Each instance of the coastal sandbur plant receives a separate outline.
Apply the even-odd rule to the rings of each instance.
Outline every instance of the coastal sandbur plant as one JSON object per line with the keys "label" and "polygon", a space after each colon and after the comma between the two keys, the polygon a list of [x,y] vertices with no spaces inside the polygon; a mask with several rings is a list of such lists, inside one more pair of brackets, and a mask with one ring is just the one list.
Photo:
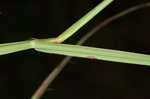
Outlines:
{"label": "coastal sandbur plant", "polygon": [[[76,57],[81,57],[85,58],[101,60],[117,62],[133,64],[137,64],[141,65],[150,66],[150,55],[141,54],[139,53],[134,53],[122,51],[99,48],[96,48],[84,46],[75,45],[65,44],[58,44],[61,43],[70,37],[75,33],[83,26],[88,22],[95,16],[111,3],[114,0],[104,0],[94,8],[84,16],[76,22],[56,38],[40,39],[29,40],[25,41],[16,42],[12,43],[0,44],[0,55],[3,55],[11,53],[29,49],[34,49],[37,51],[47,53],[51,53],[64,55]],[[48,86],[48,84],[52,81],[61,70],[63,67],[61,69],[57,69],[58,73],[55,72],[52,74],[56,76],[52,76],[50,77],[53,77],[51,81],[49,79],[49,82],[44,82],[44,85],[46,85],[46,86],[42,86],[42,89],[40,86],[40,89],[36,91],[34,95],[33,94],[32,99],[39,99],[43,94],[45,90]],[[119,17],[125,14],[125,12],[121,14],[119,14],[121,15],[116,17]]]}

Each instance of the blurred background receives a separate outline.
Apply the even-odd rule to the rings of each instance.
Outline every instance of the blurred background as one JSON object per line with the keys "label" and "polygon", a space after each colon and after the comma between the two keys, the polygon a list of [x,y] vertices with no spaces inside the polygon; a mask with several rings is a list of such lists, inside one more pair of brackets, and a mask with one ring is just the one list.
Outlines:
{"label": "blurred background", "polygon": [[[102,61],[85,59],[81,58],[73,58],[66,67],[47,90],[42,98],[43,99],[112,99],[146,99],[150,98],[150,67],[138,65]],[[14,42],[17,41],[27,40],[35,38],[44,38],[55,37],[57,36],[85,14],[103,0],[0,0],[0,43]],[[2,56],[0,56],[0,99],[29,99],[45,78],[53,69],[64,57],[59,55],[48,54],[37,52],[33,50],[24,51]],[[149,54],[150,54],[150,39],[149,41],[150,33],[149,27],[150,25],[150,6],[149,8],[145,8],[129,14],[114,21],[95,33],[84,45],[88,46],[112,49]],[[111,5],[104,10],[75,34],[64,43],[74,44],[83,36],[89,31],[96,26],[105,19],[118,13],[126,9],[135,5],[144,3],[150,0],[115,0]]]}

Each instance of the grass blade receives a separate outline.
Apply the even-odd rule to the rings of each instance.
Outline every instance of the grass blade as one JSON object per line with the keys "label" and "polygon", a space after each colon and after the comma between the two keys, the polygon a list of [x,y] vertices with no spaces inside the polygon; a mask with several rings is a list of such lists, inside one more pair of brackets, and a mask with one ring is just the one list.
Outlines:
{"label": "grass blade", "polygon": [[0,55],[3,55],[11,53],[25,50],[33,48],[31,46],[30,41],[22,41],[20,42],[8,43],[4,44],[0,44]]}
{"label": "grass blade", "polygon": [[76,22],[67,29],[56,38],[57,42],[60,43],[62,42],[71,36],[76,32],[87,23],[100,12],[105,8],[112,2],[114,1],[112,0],[103,0],[103,1],[96,6],[96,7],[91,10]]}
{"label": "grass blade", "polygon": [[35,40],[35,50],[42,52],[49,53],[59,54],[64,55],[78,57],[88,58],[91,59],[95,59],[109,61],[125,63],[135,64],[144,65],[149,65],[150,67],[150,55],[141,54],[128,52],[115,50],[105,49],[99,48],[87,47],[76,45],[59,44],[53,44],[42,42],[37,40],[36,42]]}

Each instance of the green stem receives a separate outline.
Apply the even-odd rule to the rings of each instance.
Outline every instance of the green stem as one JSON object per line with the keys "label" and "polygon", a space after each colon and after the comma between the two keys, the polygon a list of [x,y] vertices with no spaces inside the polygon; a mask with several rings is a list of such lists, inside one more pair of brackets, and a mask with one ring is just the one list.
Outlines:
{"label": "green stem", "polygon": [[[52,70],[52,71],[45,79],[40,86],[35,92],[33,95],[33,99],[35,97],[39,97],[37,98],[34,99],[39,99],[44,93],[46,91],[47,87],[51,85],[54,80],[59,74],[68,63],[71,59],[73,57],[67,56]],[[100,29],[114,20],[115,20],[121,17],[122,16],[123,16],[132,12],[138,10],[142,8],[148,7],[150,6],[150,2],[148,2],[143,4],[137,5],[135,6],[127,9],[122,12],[117,14],[113,16],[108,18],[95,27],[89,32],[79,40],[77,44],[80,45],[81,45],[89,38],[95,33],[96,33],[97,30],[101,30]]]}
{"label": "green stem", "polygon": [[95,16],[110,4],[113,0],[105,0],[100,3],[94,8],[81,18],[66,30],[57,37],[56,40],[59,44],[60,43],[67,39],[71,36],[76,32],[83,26],[88,22]]}
{"label": "green stem", "polygon": [[33,48],[32,47],[32,41],[31,40],[27,40],[27,41],[16,42],[12,43],[0,44],[0,55],[3,55],[11,53],[25,50]]}
{"label": "green stem", "polygon": [[96,48],[91,47],[87,47],[76,45],[59,44],[50,44],[45,42],[37,41],[39,40],[35,41],[35,50],[42,52],[49,53],[59,54],[64,55],[77,57],[81,57],[86,58],[95,59],[109,61],[125,63],[136,64],[142,65],[146,65],[150,66],[150,55],[141,54],[128,52],[122,51],[112,50],[108,49]]}

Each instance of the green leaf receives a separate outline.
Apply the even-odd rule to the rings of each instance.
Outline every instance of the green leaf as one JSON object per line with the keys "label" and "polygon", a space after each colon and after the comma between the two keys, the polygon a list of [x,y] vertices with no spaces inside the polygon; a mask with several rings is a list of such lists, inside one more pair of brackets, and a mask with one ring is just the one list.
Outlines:
{"label": "green leaf", "polygon": [[10,43],[0,44],[0,55],[3,55],[11,53],[25,50],[33,48],[32,47],[30,42],[32,41],[27,40],[29,41],[25,41]]}
{"label": "green leaf", "polygon": [[85,58],[94,59],[102,60],[116,62],[127,63],[134,64],[145,65],[150,66],[150,55],[140,54],[138,53],[134,53],[122,51],[114,50],[99,48],[88,47],[76,45],[60,44],[52,44],[44,42],[38,41],[39,40],[35,41],[35,50],[42,52],[49,53],[51,53],[65,55],[77,57],[81,57]]}

